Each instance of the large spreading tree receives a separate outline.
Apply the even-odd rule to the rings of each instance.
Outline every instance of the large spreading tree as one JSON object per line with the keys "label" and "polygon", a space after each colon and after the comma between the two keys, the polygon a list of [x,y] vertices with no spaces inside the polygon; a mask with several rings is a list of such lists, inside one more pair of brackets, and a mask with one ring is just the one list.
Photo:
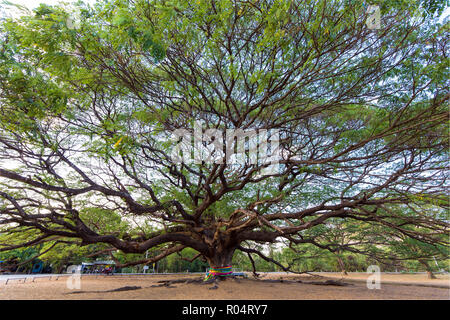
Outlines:
{"label": "large spreading tree", "polygon": [[[287,0],[196,0],[110,0],[89,4],[41,6],[19,18],[4,19],[0,26],[0,232],[7,241],[0,242],[0,252],[49,242],[58,245],[100,243],[109,254],[151,252],[150,256],[127,264],[150,263],[190,247],[216,268],[230,265],[236,249],[277,263],[255,244],[281,243],[296,249],[304,244],[339,254],[344,251],[363,252],[372,240],[372,253],[377,247],[402,238],[441,248],[448,246],[448,65],[446,27],[435,18],[444,10],[440,2],[400,1],[379,1],[380,24],[368,19],[376,19],[363,1]],[[199,122],[203,130],[255,130],[279,137],[279,157],[276,167],[264,161],[250,161],[250,150],[244,152],[244,162],[232,163],[216,149],[215,161],[176,161],[173,150],[180,142],[172,137],[178,128],[192,132]],[[96,223],[96,213],[103,219],[109,213],[124,223]],[[343,225],[353,235],[336,240]],[[206,139],[200,145],[215,146],[218,140]],[[273,152],[276,144],[273,139],[268,145]],[[375,238],[370,238],[370,230],[377,230]],[[183,152],[184,160],[193,155]],[[251,149],[248,140],[243,148]]]}

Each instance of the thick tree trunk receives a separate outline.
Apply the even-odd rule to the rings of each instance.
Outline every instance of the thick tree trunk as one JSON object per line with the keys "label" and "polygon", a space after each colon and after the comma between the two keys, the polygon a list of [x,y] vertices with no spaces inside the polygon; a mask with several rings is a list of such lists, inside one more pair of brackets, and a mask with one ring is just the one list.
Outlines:
{"label": "thick tree trunk", "polygon": [[[222,250],[213,250],[212,249],[213,253],[211,256],[207,256],[206,259],[211,269],[217,269],[232,266],[232,259],[235,248],[232,249]],[[206,278],[210,281],[214,281],[214,279],[225,280],[228,275],[213,274],[209,273],[210,278]],[[221,270],[227,272],[226,268],[225,270]]]}
{"label": "thick tree trunk", "polygon": [[226,248],[228,249],[219,250],[215,250],[213,251],[211,256],[207,256],[206,259],[209,264],[211,268],[219,268],[229,266],[233,265],[232,264],[232,259],[235,249],[236,248]]}
{"label": "thick tree trunk", "polygon": [[427,261],[423,260],[419,260],[419,262],[423,265],[424,265],[425,268],[427,273],[428,279],[436,279],[436,276],[433,274],[432,270]]}
{"label": "thick tree trunk", "polygon": [[348,275],[345,268],[345,265],[342,259],[338,256],[337,255],[337,260],[339,265],[341,269],[342,275],[346,275],[344,276]]}

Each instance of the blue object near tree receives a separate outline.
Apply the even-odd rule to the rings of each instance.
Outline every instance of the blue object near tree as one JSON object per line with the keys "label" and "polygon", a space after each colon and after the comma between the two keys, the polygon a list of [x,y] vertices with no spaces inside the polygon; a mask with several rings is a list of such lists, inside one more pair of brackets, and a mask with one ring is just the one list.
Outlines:
{"label": "blue object near tree", "polygon": [[41,273],[43,268],[43,263],[44,262],[40,261],[34,264],[32,269],[32,273]]}

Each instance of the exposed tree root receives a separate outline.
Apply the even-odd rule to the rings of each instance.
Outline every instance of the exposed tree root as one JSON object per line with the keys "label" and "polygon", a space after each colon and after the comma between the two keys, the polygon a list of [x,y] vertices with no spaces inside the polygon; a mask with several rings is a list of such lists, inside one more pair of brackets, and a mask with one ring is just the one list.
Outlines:
{"label": "exposed tree root", "polygon": [[207,280],[208,281],[204,281],[203,278],[195,278],[197,279],[188,278],[168,280],[161,280],[157,282],[160,284],[149,286],[152,287],[160,287],[175,288],[175,286],[171,286],[171,285],[176,284],[188,284],[192,283],[193,284],[208,285],[212,284],[214,285],[208,289],[216,289],[219,287],[219,283],[226,280],[233,280],[237,282],[238,283],[240,283],[240,280],[238,276],[228,276],[226,277],[218,276]]}
{"label": "exposed tree root", "polygon": [[125,287],[120,287],[115,289],[100,291],[75,291],[67,293],[65,294],[71,294],[88,293],[99,293],[114,292],[129,291],[134,290],[138,290],[143,288],[139,286],[123,286]]}
{"label": "exposed tree root", "polygon": [[284,283],[288,284],[299,283],[317,285],[339,286],[344,286],[353,285],[351,284],[342,282],[342,281],[329,280],[323,281],[312,281],[294,280],[274,279],[259,279],[257,280],[261,282],[274,283]]}
{"label": "exposed tree root", "polygon": [[326,280],[325,282],[318,281],[306,282],[301,282],[307,284],[319,285],[336,286],[347,286],[352,285],[354,284],[346,283],[345,283],[341,281],[330,280]]}
{"label": "exposed tree root", "polygon": [[125,291],[138,290],[143,288],[140,286],[125,286],[123,287],[122,287],[110,290],[104,291],[107,292],[116,292]]}
{"label": "exposed tree root", "polygon": [[190,279],[192,278],[186,278],[182,279],[164,280],[159,281],[157,282],[161,284],[160,286],[168,285],[172,284],[183,283],[203,283],[203,282],[202,278]]}
{"label": "exposed tree root", "polygon": [[[152,288],[158,287],[173,288],[178,288],[172,284],[188,284],[190,283],[204,285],[214,285],[208,288],[210,290],[215,290],[219,288],[220,282],[227,280],[233,280],[239,283],[242,281],[236,276],[220,277],[221,276],[213,278],[203,282],[203,278],[196,278],[194,279],[190,278],[178,279],[166,280],[162,280],[158,281],[158,284],[149,286]],[[273,279],[258,279],[257,282],[278,283],[283,283],[290,284],[299,283],[316,285],[335,286],[348,286],[352,284],[342,282],[342,281],[331,280],[321,281],[309,281],[295,280]],[[92,293],[97,293],[116,292],[136,290],[143,289],[139,286],[125,286],[118,288],[109,290],[101,291],[74,291],[66,294]]]}

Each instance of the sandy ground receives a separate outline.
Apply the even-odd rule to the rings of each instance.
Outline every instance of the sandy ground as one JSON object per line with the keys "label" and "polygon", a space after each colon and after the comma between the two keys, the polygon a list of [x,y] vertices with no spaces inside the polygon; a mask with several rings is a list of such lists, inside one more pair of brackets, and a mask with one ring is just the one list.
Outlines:
{"label": "sandy ground", "polygon": [[[382,283],[387,284],[404,284],[426,286],[446,287],[450,288],[450,275],[436,275],[437,279],[428,279],[427,274],[398,274],[382,273],[380,278]],[[346,281],[361,281],[366,283],[369,275],[365,273],[349,273],[345,276],[339,273],[319,273],[319,274],[329,278],[336,279],[342,279]]]}
{"label": "sandy ground", "polygon": [[[323,282],[329,279],[341,279],[341,275],[328,273],[321,277],[303,276],[281,273],[279,274],[262,274],[262,280],[245,279],[220,281],[217,289],[211,290],[212,284],[186,283],[177,283],[167,287],[151,287],[159,284],[157,281],[179,279],[198,279],[201,275],[157,275],[135,276],[83,276],[80,282],[80,288],[69,289],[67,285],[69,277],[62,277],[50,279],[46,278],[35,279],[35,282],[18,280],[0,282],[0,300],[14,300],[18,299],[33,300],[70,300],[74,299],[93,300],[147,299],[154,300],[298,300],[337,300],[341,299],[362,300],[395,299],[410,300],[429,299],[450,300],[450,277],[446,275],[439,275],[437,280],[428,280],[425,275],[403,275],[381,274],[381,289],[368,289],[366,284],[367,274],[350,274],[344,279],[348,286],[312,285],[310,281]],[[116,292],[106,292],[126,286],[139,286],[141,289]],[[284,282],[275,282],[265,281],[282,279]],[[69,281],[69,285],[77,283]]]}

